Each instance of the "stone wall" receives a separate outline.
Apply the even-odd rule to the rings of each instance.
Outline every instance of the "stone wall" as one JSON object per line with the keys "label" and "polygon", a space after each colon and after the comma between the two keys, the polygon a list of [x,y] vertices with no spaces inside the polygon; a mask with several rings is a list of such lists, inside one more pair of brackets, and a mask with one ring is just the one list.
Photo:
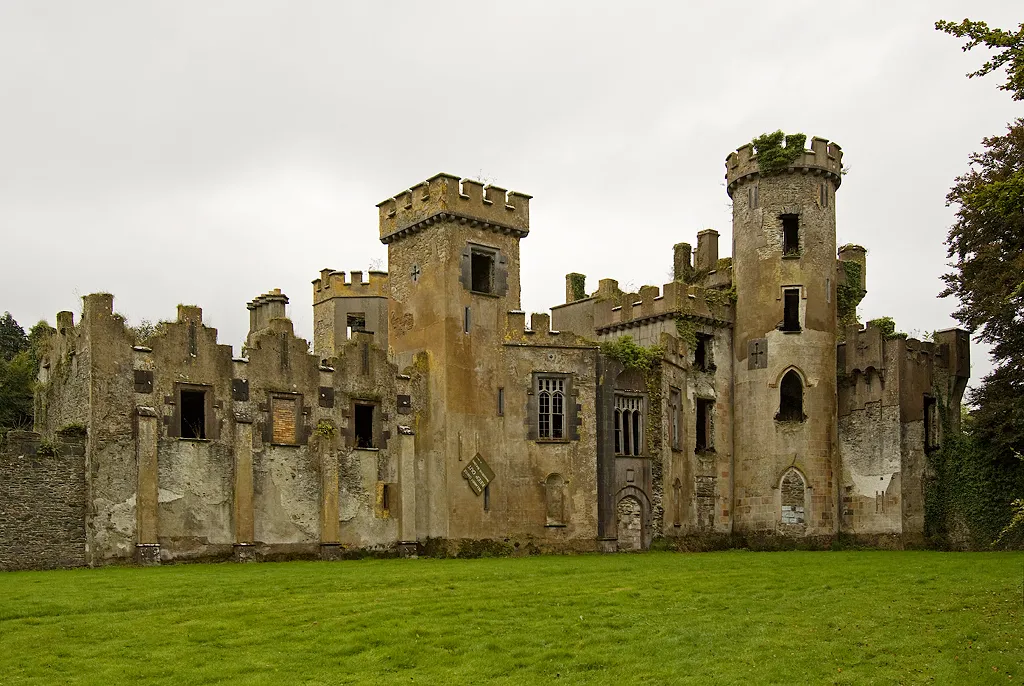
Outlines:
{"label": "stone wall", "polygon": [[85,562],[85,512],[86,508],[85,447],[83,438],[62,438],[40,447],[40,435],[36,433],[11,431],[0,447],[0,570],[43,569],[84,566]]}

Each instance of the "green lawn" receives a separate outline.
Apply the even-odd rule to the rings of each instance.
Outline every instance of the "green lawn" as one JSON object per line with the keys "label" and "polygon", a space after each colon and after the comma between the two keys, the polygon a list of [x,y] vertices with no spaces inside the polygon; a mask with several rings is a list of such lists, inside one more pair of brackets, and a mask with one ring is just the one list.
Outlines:
{"label": "green lawn", "polygon": [[1016,683],[1024,679],[1024,553],[856,552],[733,553],[665,553],[456,560],[408,560],[202,565],[0,574],[0,681],[4,683],[304,683],[733,683]]}

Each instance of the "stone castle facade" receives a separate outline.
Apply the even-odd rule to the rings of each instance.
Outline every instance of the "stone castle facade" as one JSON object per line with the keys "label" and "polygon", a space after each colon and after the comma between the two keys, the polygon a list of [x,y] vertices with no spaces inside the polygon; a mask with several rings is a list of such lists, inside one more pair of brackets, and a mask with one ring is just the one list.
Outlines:
{"label": "stone castle facade", "polygon": [[682,546],[789,543],[824,546],[841,534],[879,545],[922,544],[928,453],[942,442],[940,411],[955,422],[969,372],[968,335],[958,328],[936,333],[933,341],[905,340],[884,327],[857,324],[856,305],[864,295],[865,249],[836,245],[835,200],[841,182],[842,150],[817,137],[806,152],[779,174],[762,174],[749,144],[728,156],[726,177],[733,206],[733,257],[719,258],[718,233],[708,229],[673,249],[674,281],[627,294],[610,278],[588,295],[583,275],[567,275],[565,302],[529,319],[520,309],[519,242],[529,234],[529,196],[441,173],[379,204],[380,239],[388,246],[388,273],[323,271],[313,283],[314,341],[297,338],[286,315],[287,297],[275,290],[249,302],[250,330],[240,359],[205,325],[199,307],[179,306],[177,316],[143,341],[115,314],[111,294],[87,295],[79,322],[64,311],[40,371],[35,433],[11,433],[0,461],[0,569],[206,559],[336,558],[358,551],[433,553],[641,550],[661,538]]}

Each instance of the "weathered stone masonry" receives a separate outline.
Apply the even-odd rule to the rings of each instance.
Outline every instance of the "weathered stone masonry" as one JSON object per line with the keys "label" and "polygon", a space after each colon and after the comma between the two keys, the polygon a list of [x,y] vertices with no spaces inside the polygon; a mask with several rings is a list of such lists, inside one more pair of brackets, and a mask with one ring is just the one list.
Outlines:
{"label": "weathered stone masonry", "polygon": [[[383,554],[641,550],[659,539],[685,549],[727,545],[826,545],[839,535],[896,547],[922,543],[928,454],[943,441],[936,406],[955,418],[970,370],[967,333],[951,329],[924,343],[854,323],[867,264],[862,246],[836,246],[836,205],[843,151],[818,137],[787,169],[765,176],[749,144],[727,156],[726,178],[733,207],[733,255],[720,258],[717,230],[699,231],[696,243],[672,246],[673,281],[625,292],[610,278],[588,294],[583,274],[567,274],[565,303],[528,317],[520,308],[520,241],[529,236],[530,196],[441,173],[379,204],[379,239],[388,246],[388,271],[322,271],[313,282],[313,346],[294,335],[284,294],[275,289],[247,303],[250,331],[240,358],[204,323],[200,307],[184,306],[143,342],[124,326],[108,293],[85,296],[81,321],[62,311],[40,370],[35,435],[15,434],[4,451],[0,485],[0,564],[4,569],[211,559],[334,558],[371,551]],[[618,353],[626,336],[656,352],[651,365],[630,368]]]}

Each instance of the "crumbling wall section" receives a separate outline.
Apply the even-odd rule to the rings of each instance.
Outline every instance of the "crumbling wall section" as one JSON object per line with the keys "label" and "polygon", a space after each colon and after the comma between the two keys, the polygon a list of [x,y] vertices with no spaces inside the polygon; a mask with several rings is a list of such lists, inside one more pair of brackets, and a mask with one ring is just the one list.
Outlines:
{"label": "crumbling wall section", "polygon": [[82,566],[86,564],[85,510],[86,505],[85,452],[84,436],[43,442],[39,433],[11,431],[0,448],[0,570],[44,569]]}

